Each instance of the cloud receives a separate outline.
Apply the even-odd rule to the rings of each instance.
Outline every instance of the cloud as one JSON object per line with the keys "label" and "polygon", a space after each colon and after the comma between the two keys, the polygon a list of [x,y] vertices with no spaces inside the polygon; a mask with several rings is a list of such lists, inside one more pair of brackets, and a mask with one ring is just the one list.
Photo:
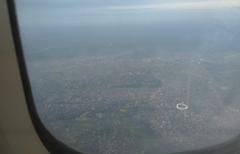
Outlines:
{"label": "cloud", "polygon": [[199,1],[177,1],[165,3],[148,4],[140,5],[136,5],[118,6],[113,6],[109,7],[109,9],[114,10],[207,10],[218,9],[235,8],[240,7],[240,0],[203,0]]}

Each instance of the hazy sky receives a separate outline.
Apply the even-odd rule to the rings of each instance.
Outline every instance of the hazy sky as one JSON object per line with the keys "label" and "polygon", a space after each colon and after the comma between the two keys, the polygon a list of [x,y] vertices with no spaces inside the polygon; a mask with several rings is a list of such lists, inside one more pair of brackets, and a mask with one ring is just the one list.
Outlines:
{"label": "hazy sky", "polygon": [[[162,17],[160,18],[170,18],[166,14],[174,15],[171,18],[175,15],[180,15],[186,11],[190,11],[196,13],[206,13],[204,12],[217,13],[226,10],[238,10],[240,7],[240,0],[126,0],[128,1],[120,0],[101,0],[103,1],[95,0],[19,0],[15,2],[17,3],[18,16],[20,20],[20,24],[25,25],[42,25],[46,24],[51,25],[76,25],[103,24],[107,24],[125,22],[136,22],[140,21],[143,22],[150,19]],[[191,14],[190,12],[188,16]]]}
{"label": "hazy sky", "polygon": [[50,7],[65,7],[69,6],[78,7],[95,6],[102,7],[118,7],[131,9],[142,8],[149,9],[153,8],[164,9],[217,9],[221,8],[238,7],[240,6],[240,0],[130,0],[126,1],[120,0],[106,0],[102,1],[96,0],[50,0],[52,1],[46,0],[19,0],[16,2],[20,5],[40,7],[41,6]]}

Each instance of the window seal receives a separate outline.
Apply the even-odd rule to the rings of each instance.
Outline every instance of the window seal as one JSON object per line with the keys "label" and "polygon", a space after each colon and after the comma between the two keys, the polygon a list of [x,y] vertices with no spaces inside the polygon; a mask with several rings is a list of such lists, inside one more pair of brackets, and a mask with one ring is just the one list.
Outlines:
{"label": "window seal", "polygon": [[16,57],[17,57],[17,61],[19,69],[25,97],[27,105],[28,110],[31,118],[31,120],[38,135],[38,136],[44,145],[51,154],[84,154],[69,147],[62,142],[58,140],[49,132],[40,119],[40,118],[37,112],[36,106],[35,106],[30,83],[24,58],[23,48],[21,42],[20,34],[17,17],[16,10],[16,6],[14,0],[6,0],[7,2],[8,11],[10,22],[11,27],[11,31],[13,38],[14,45]]}

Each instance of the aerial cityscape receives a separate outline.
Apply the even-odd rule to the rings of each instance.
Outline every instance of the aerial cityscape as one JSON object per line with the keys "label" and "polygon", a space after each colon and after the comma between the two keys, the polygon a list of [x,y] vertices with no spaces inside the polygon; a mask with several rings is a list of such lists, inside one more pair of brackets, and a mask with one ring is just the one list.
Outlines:
{"label": "aerial cityscape", "polygon": [[[240,10],[233,7],[208,10],[203,9],[169,10],[147,10],[153,5],[128,7],[108,7],[104,10],[102,5],[97,3],[93,8],[85,0],[80,0],[82,7],[70,9],[60,9],[64,6],[49,5],[43,13],[39,13],[44,5],[40,5],[38,9],[31,9],[32,5],[21,6],[19,1],[19,22],[24,53],[35,102],[40,118],[48,130],[58,139],[70,147],[86,154],[167,154],[211,147],[231,140],[240,134],[240,28]],[[34,18],[35,22],[30,22],[29,18]],[[20,0],[26,3],[31,3],[26,0]],[[22,8],[28,8],[25,12]],[[116,1],[117,5],[122,2]],[[178,3],[172,6],[177,7]]]}

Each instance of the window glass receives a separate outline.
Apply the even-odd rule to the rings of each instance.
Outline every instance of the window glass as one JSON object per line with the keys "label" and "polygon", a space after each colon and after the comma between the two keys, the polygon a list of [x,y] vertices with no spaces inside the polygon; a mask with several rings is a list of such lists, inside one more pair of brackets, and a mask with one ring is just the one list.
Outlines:
{"label": "window glass", "polygon": [[240,18],[240,0],[234,0],[101,0],[17,0],[16,4],[22,43],[29,76],[36,106],[39,115],[46,128],[59,140],[78,151],[88,154],[142,154],[171,153],[206,148],[230,141],[240,133]]}

